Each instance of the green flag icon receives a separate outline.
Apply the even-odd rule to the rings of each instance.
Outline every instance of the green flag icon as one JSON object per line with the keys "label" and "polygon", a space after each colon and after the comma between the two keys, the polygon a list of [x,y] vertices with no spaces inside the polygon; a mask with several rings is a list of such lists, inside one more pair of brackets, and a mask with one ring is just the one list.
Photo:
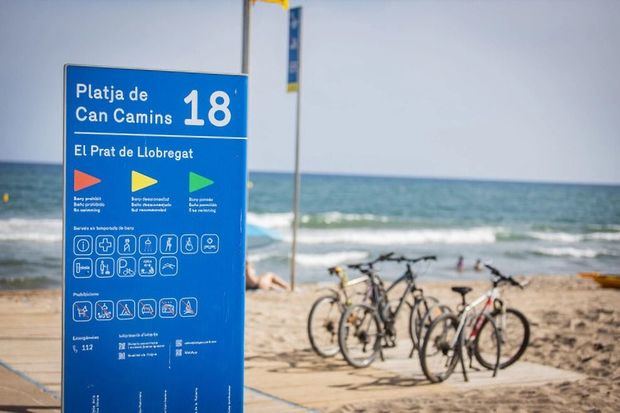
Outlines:
{"label": "green flag icon", "polygon": [[193,172],[189,172],[189,192],[191,193],[211,185],[215,182],[210,179]]}

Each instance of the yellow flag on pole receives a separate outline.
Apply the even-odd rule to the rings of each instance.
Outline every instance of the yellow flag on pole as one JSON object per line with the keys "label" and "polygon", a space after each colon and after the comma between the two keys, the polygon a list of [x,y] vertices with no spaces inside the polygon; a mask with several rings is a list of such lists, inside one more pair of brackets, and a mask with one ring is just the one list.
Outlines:
{"label": "yellow flag on pole", "polygon": [[289,0],[252,0],[253,5],[254,4],[258,1],[269,3],[277,4],[281,5],[284,10],[287,10],[289,7]]}

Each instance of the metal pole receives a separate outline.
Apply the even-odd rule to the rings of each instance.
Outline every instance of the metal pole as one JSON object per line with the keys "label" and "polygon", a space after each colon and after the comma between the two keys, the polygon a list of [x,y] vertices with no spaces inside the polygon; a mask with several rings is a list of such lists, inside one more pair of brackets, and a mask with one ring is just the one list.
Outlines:
{"label": "metal pole", "polygon": [[301,183],[299,167],[300,149],[300,122],[301,100],[302,54],[302,34],[303,26],[300,21],[298,49],[298,84],[296,104],[296,131],[295,154],[295,169],[294,186],[293,209],[294,216],[293,219],[293,229],[291,263],[291,291],[294,291],[295,286],[296,264],[297,234],[299,226],[300,188]]}
{"label": "metal pole", "polygon": [[249,73],[249,59],[250,37],[251,6],[251,0],[243,0],[243,22],[242,45],[242,73],[247,74]]}

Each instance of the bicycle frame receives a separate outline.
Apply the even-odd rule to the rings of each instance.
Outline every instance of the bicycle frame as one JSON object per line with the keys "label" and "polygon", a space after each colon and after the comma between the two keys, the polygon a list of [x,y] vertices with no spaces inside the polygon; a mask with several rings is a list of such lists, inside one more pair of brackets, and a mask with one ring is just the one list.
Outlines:
{"label": "bicycle frame", "polygon": [[[339,280],[338,285],[338,289],[332,288],[330,287],[326,289],[335,294],[338,298],[338,300],[344,302],[345,305],[351,305],[351,298],[347,290],[349,288],[368,281],[368,276],[363,276],[357,277],[351,280],[348,279],[348,276],[345,271],[338,267],[333,267],[333,273],[330,268],[330,273],[338,277]],[[345,299],[343,300],[341,299],[341,295]]]}
{"label": "bicycle frame", "polygon": [[459,324],[454,338],[451,347],[456,346],[461,333],[464,329],[465,325],[468,320],[468,315],[476,310],[477,307],[484,302],[484,305],[477,317],[473,328],[467,340],[472,340],[476,338],[481,328],[484,321],[483,315],[491,306],[492,308],[494,301],[500,297],[499,287],[493,287],[471,303],[465,306],[465,307],[461,312],[459,316]]}
{"label": "bicycle frame", "polygon": [[[412,263],[429,260],[436,260],[436,256],[426,256],[413,260],[408,259],[404,257],[393,257],[394,253],[391,253],[381,256],[377,259],[368,263],[362,264],[353,264],[348,266],[351,268],[356,268],[369,277],[371,281],[363,302],[370,298],[372,304],[379,306],[381,298],[384,296],[389,304],[389,293],[399,284],[406,280],[407,282],[407,287],[400,298],[399,303],[395,311],[391,315],[392,319],[400,312],[406,297],[410,292],[415,297],[415,292],[418,291],[422,294],[422,290],[417,288],[415,282],[415,275],[411,268]],[[405,272],[386,289],[385,289],[383,281],[375,271],[373,265],[379,261],[407,262],[407,266]],[[381,318],[385,323],[393,320],[384,320],[382,311],[380,311]],[[368,266],[363,269],[362,266]]]}
{"label": "bicycle frame", "polygon": [[406,301],[406,296],[410,293],[413,295],[417,291],[422,292],[422,290],[416,287],[415,278],[413,272],[408,268],[403,275],[396,280],[387,288],[386,293],[386,297],[389,297],[390,292],[398,285],[404,281],[407,280],[407,285],[402,295],[399,300],[399,304],[393,314],[394,319],[395,318]]}
{"label": "bicycle frame", "polygon": [[422,290],[416,287],[414,274],[409,267],[398,279],[391,283],[387,289],[384,288],[382,279],[378,275],[373,272],[366,275],[370,275],[372,279],[372,283],[364,300],[371,297],[371,302],[376,305],[379,305],[379,301],[383,295],[389,305],[389,293],[398,285],[406,281],[406,287],[399,299],[399,304],[393,312],[390,310],[392,320],[385,320],[383,312],[379,310],[379,315],[383,322],[390,322],[397,317],[403,305],[406,301],[406,296],[410,293],[414,294],[417,291],[423,292]]}
{"label": "bicycle frame", "polygon": [[364,283],[368,281],[367,277],[361,276],[351,280],[347,280],[339,284],[340,288],[340,292],[344,297],[344,302],[347,306],[351,304],[351,297],[348,292],[348,288]]}

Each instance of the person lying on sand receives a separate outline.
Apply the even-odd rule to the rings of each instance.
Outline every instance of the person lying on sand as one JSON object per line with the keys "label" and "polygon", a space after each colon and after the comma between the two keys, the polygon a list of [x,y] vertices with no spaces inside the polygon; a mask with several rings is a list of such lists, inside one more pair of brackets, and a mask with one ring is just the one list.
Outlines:
{"label": "person lying on sand", "polygon": [[288,284],[282,279],[275,274],[270,272],[259,275],[256,275],[256,272],[253,266],[246,260],[246,290],[254,290],[259,289],[270,290],[280,288],[286,290],[290,289],[289,288]]}

